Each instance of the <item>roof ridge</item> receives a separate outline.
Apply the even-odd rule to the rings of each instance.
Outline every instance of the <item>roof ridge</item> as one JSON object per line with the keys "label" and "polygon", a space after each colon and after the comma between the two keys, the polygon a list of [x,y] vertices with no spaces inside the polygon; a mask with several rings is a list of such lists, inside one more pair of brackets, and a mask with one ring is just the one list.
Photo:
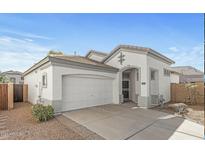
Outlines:
{"label": "roof ridge", "polygon": [[77,55],[55,55],[53,56],[50,57],[83,57],[85,56]]}
{"label": "roof ridge", "polygon": [[126,47],[137,48],[141,49],[152,50],[151,48],[147,47],[140,46],[134,45],[124,44],[120,44],[116,47]]}

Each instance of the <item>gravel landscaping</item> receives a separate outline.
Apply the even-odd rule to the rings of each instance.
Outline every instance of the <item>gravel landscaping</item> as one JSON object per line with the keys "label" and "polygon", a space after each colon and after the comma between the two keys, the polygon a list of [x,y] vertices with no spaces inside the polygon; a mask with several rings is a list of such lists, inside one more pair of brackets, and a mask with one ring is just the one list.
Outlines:
{"label": "gravel landscaping", "polygon": [[184,114],[180,115],[174,111],[174,109],[170,107],[170,104],[175,104],[171,102],[170,103],[166,103],[163,108],[159,107],[160,106],[153,108],[153,109],[168,113],[174,114],[187,119],[200,124],[203,125],[204,125],[204,104],[185,104],[187,105],[186,112]]}
{"label": "gravel landscaping", "polygon": [[2,126],[0,128],[0,139],[7,139],[11,140],[20,139],[25,140],[23,139],[30,140],[34,139],[41,140],[45,140],[49,139],[58,140],[64,139],[71,140],[95,139],[103,139],[103,138],[92,132],[88,130],[84,127],[60,115],[46,122],[38,122],[32,117],[31,110],[31,104],[27,103],[15,103],[15,106],[13,110],[7,111],[0,111],[0,117],[2,122]]}

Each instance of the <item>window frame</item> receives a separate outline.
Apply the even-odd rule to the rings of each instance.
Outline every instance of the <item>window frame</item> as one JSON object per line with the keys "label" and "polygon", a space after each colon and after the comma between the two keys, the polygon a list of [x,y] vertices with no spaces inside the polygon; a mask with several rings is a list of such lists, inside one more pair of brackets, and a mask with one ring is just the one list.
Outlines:
{"label": "window frame", "polygon": [[[155,70],[151,70],[150,75],[150,80],[155,80],[156,79],[155,75],[156,71]],[[152,75],[152,73],[153,73],[153,74]]]}
{"label": "window frame", "polygon": [[136,73],[136,81],[139,81],[139,70],[137,70]]}
{"label": "window frame", "polygon": [[42,76],[42,86],[43,88],[47,88],[47,73],[43,73]]}
{"label": "window frame", "polygon": [[169,70],[164,68],[164,72],[163,70],[164,76],[170,77],[171,72]]}
{"label": "window frame", "polygon": [[16,84],[16,78],[14,77],[10,77],[10,81],[14,84]]}

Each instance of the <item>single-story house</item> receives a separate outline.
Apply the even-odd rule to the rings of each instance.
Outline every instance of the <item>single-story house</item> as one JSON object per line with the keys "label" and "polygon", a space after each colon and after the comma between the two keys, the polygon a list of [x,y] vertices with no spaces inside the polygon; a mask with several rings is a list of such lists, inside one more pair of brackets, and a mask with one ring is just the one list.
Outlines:
{"label": "single-story house", "polygon": [[29,91],[28,100],[32,103],[38,103],[50,104],[54,107],[56,112],[59,112],[78,109],[93,106],[113,103],[117,104],[131,101],[138,104],[138,106],[148,108],[158,104],[159,100],[159,96],[163,96],[166,102],[170,101],[170,73],[169,69],[171,64],[174,64],[174,61],[157,52],[150,48],[146,48],[137,46],[125,45],[119,45],[109,53],[104,53],[91,50],[85,57],[79,56],[51,55],[46,57],[26,71],[24,73],[24,81],[28,86]]}
{"label": "single-story house", "polygon": [[7,71],[0,73],[1,76],[6,76],[10,82],[11,82],[15,84],[23,84],[24,83],[23,74],[22,72],[10,70],[11,71]]}
{"label": "single-story house", "polygon": [[177,66],[175,67],[171,67],[170,70],[171,70],[178,73],[179,75],[179,83],[188,83],[203,82],[204,80],[204,73],[201,71],[191,66]]}

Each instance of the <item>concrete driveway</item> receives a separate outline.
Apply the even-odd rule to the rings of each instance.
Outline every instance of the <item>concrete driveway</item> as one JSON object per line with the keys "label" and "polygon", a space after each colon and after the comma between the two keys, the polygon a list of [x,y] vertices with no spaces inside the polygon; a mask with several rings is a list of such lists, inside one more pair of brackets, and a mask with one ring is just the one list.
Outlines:
{"label": "concrete driveway", "polygon": [[82,125],[92,131],[96,133],[106,139],[126,139],[135,140],[140,139],[144,140],[151,139],[155,140],[164,139],[164,140],[171,139],[203,139],[204,126],[198,124],[170,114],[149,109],[138,108],[135,104],[131,103],[127,103],[125,104],[116,105],[112,104],[106,105],[87,108],[68,112],[63,113],[64,116]]}

